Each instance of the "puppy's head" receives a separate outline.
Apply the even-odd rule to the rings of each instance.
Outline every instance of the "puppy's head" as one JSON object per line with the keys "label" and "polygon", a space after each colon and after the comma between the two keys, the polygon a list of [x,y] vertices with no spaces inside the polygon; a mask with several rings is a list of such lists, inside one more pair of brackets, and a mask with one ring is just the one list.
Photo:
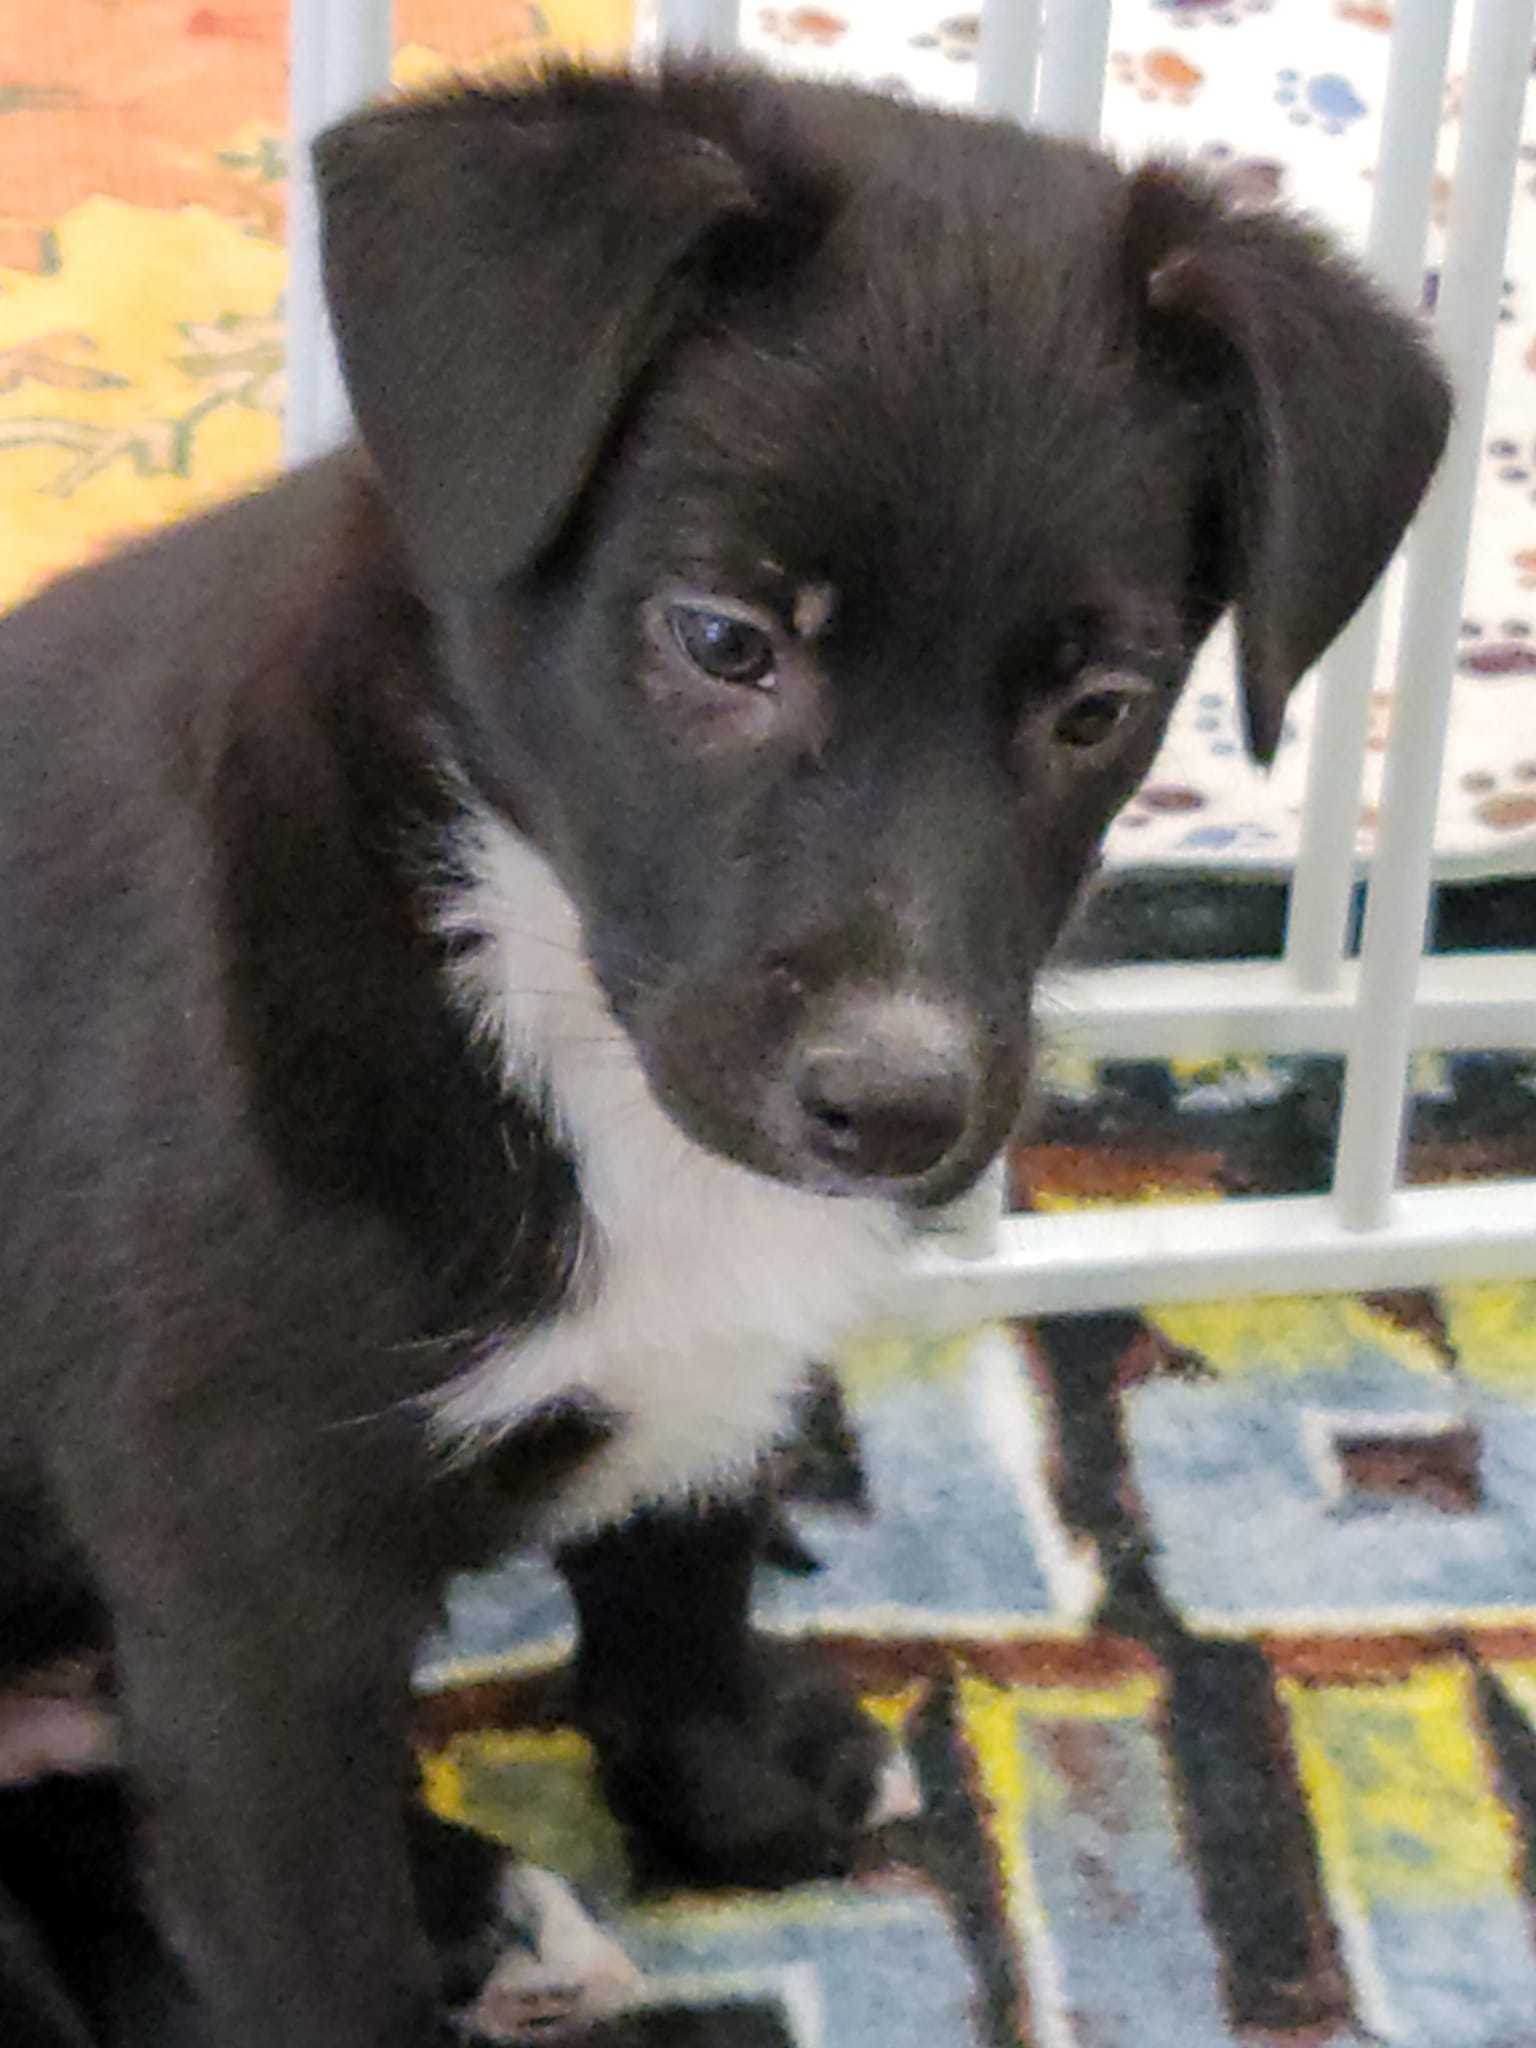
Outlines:
{"label": "puppy's head", "polygon": [[1113,816],[1148,766],[1195,650],[1222,611],[1235,606],[1250,746],[1269,759],[1288,692],[1362,599],[1408,522],[1443,445],[1449,401],[1417,334],[1350,268],[1291,223],[1229,213],[1207,187],[1168,167],[1129,175],[1079,147],[827,89],[686,70],[646,81],[562,73],[526,90],[463,94],[362,115],[318,151],[330,295],[359,425],[442,633],[445,717],[471,783],[544,853],[577,906],[591,962],[662,1103],[692,1137],[757,1169],[810,1186],[941,1200],[971,1182],[1006,1139],[1021,1100],[1032,985]]}

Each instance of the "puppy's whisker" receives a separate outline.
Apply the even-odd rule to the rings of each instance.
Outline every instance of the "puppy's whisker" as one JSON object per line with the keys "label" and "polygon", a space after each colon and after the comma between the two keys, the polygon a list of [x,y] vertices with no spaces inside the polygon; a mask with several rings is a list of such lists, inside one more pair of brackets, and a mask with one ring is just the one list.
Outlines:
{"label": "puppy's whisker", "polygon": [[[377,1409],[331,1419],[318,1426],[317,1434],[326,1434],[348,1430],[359,1429],[397,1419],[420,1406],[420,1395],[412,1394],[399,1397]],[[404,1354],[415,1348],[407,1343],[390,1348]]]}

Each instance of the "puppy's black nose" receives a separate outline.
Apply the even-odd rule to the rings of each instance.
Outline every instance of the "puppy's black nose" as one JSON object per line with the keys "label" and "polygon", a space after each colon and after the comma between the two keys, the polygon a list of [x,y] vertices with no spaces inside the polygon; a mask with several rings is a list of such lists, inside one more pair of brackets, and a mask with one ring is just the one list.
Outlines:
{"label": "puppy's black nose", "polygon": [[801,1050],[795,1078],[806,1147],[817,1160],[856,1178],[893,1181],[919,1178],[940,1164],[962,1139],[970,1122],[978,1080],[966,1033],[941,1007],[918,998],[860,1002],[814,1035]]}

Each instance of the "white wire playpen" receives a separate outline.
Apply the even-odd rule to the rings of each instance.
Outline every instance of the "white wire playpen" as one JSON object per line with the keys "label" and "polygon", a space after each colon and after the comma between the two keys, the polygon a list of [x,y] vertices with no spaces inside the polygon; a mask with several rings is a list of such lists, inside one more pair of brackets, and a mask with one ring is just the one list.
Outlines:
{"label": "white wire playpen", "polygon": [[[1425,940],[1434,874],[1434,835],[1484,422],[1536,19],[1536,0],[1474,0],[1434,327],[1458,391],[1458,417],[1445,462],[1404,552],[1393,715],[1358,959],[1348,957],[1356,826],[1387,599],[1378,590],[1324,662],[1282,959],[1114,966],[1076,975],[1064,987],[1075,1045],[1115,1057],[1329,1052],[1344,1057],[1344,1085],[1331,1190],[1327,1194],[1007,1216],[995,1188],[913,1263],[911,1312],[928,1323],[1204,1297],[1239,1291],[1308,1292],[1536,1274],[1536,1178],[1404,1188],[1401,1171],[1411,1055],[1418,1050],[1536,1049],[1536,931],[1532,951],[1426,953]],[[1396,0],[1365,257],[1387,288],[1408,305],[1419,301],[1456,0]],[[1110,44],[1111,0],[991,0],[980,9],[978,103],[1047,130],[1091,138],[1099,133]],[[392,39],[389,0],[293,0],[292,123],[299,157],[315,130],[387,84]],[[298,460],[340,437],[347,417],[320,301],[313,198],[295,163],[286,453]],[[738,0],[660,0],[643,22],[645,41],[728,52],[737,42]]]}

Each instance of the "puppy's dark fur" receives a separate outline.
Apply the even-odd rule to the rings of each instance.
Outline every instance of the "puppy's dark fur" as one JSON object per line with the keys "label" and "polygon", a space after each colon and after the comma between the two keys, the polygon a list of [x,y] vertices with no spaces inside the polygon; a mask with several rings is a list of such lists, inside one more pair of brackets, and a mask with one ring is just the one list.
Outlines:
{"label": "puppy's dark fur", "polygon": [[[137,1819],[122,1774],[110,1771],[88,1776],[62,1775],[0,1789],[0,2036],[9,2048],[209,2048],[204,2017],[147,1914],[136,1861]],[[507,1859],[493,1842],[433,1816],[413,1801],[402,1809],[418,1913],[432,1945],[445,2006],[471,2006],[506,1937],[499,1923],[498,1883]]]}
{"label": "puppy's dark fur", "polygon": [[[1442,380],[1406,320],[1293,224],[1232,214],[1199,182],[1168,168],[1127,176],[1089,150],[832,90],[677,71],[655,82],[561,74],[525,91],[464,93],[347,122],[321,145],[328,281],[363,446],[55,587],[0,630],[0,1643],[45,1652],[71,1632],[111,1638],[162,1924],[223,2048],[396,2048],[434,2027],[435,1977],[417,1929],[398,1797],[410,1656],[446,1574],[529,1534],[577,1536],[622,1496],[653,1384],[667,1426],[632,1492],[709,1478],[755,1381],[723,1398],[709,1289],[740,1303],[743,1356],[786,1375],[802,1325],[785,1320],[810,1270],[775,1267],[778,1219],[820,1203],[829,1240],[960,1192],[1005,1142],[1026,1072],[1033,981],[1218,615],[1236,606],[1248,733],[1267,758],[1290,685],[1324,648],[1385,564],[1420,496],[1446,432]],[[660,1512],[571,1555],[585,1626],[583,1670],[636,1816],[662,1816],[712,1869],[764,1850],[754,1816],[773,1814],[768,1869],[817,1862],[858,1823],[799,1740],[782,1756],[745,1632],[751,1514]],[[622,1134],[580,1125],[571,1093],[626,1060],[667,1117],[651,1212],[599,1194],[623,1165]],[[684,1365],[625,1381],[623,1340],[519,1401],[518,1365],[601,1317],[606,1289],[673,1304],[633,1332],[648,1361],[675,1313]],[[701,1724],[746,1729],[774,1790],[743,1818],[656,1774]],[[603,1041],[582,1065],[593,1011],[529,1049],[497,1008],[536,1001],[541,938],[554,975],[577,971],[601,991]],[[450,1458],[433,1426],[434,1399],[495,1351],[487,1426]],[[698,1267],[645,1292],[632,1268],[676,1204],[696,1201]],[[489,913],[487,833],[532,894]],[[537,902],[571,908],[587,964],[567,971]],[[732,1203],[691,1195],[724,1157],[751,1171]],[[767,679],[730,680],[719,663],[768,649]]]}

